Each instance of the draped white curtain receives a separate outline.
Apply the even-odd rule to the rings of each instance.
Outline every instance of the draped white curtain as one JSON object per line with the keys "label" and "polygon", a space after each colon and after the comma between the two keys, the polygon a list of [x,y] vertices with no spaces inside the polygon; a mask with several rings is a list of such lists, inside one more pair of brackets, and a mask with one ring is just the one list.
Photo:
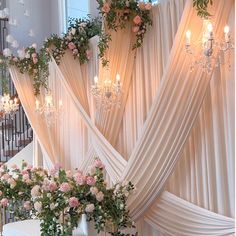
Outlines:
{"label": "draped white curtain", "polygon": [[[122,48],[121,35],[114,41],[109,52],[109,59],[115,63],[111,63],[112,77],[117,72],[122,73],[125,94],[120,114],[117,109],[114,113],[104,115],[101,111],[97,113],[94,105],[89,96],[89,76],[96,74],[97,70],[96,65],[80,66],[67,52],[59,68],[53,59],[50,65],[50,75],[49,80],[56,99],[62,98],[65,109],[62,116],[62,121],[58,120],[49,130],[42,119],[41,130],[37,129],[37,121],[34,114],[34,101],[33,94],[27,94],[32,88],[29,77],[19,74],[15,68],[11,68],[11,74],[26,112],[41,145],[52,162],[60,162],[68,168],[79,165],[87,167],[96,152],[106,165],[107,173],[113,182],[122,179],[130,180],[137,186],[137,193],[130,198],[129,205],[133,217],[143,223],[143,235],[150,231],[148,224],[161,231],[165,235],[174,235],[174,227],[168,231],[162,224],[158,224],[159,219],[155,212],[159,205],[157,201],[177,163],[181,159],[177,168],[168,183],[167,189],[180,197],[197,204],[199,208],[195,208],[196,212],[188,213],[193,219],[197,214],[200,219],[202,212],[201,207],[232,217],[233,200],[232,185],[234,171],[232,167],[234,150],[234,137],[230,134],[235,122],[231,118],[233,111],[231,98],[234,93],[232,89],[233,69],[229,73],[224,66],[216,70],[210,84],[211,75],[203,74],[199,68],[192,73],[189,72],[189,60],[184,51],[186,29],[192,29],[193,40],[197,40],[201,36],[202,22],[196,14],[192,7],[192,0],[168,0],[162,2],[152,10],[154,24],[147,36],[142,49],[137,52],[132,80],[131,75],[133,64],[134,52],[130,52],[129,48],[132,41],[131,35],[125,34],[127,50],[118,55],[114,55],[118,48]],[[214,1],[214,6],[211,10],[214,16],[216,37],[222,37],[223,27],[228,20],[230,12],[233,8],[232,0],[225,1]],[[224,232],[225,223],[230,231],[233,220],[227,225],[226,218],[219,215],[213,214],[219,224],[219,232]],[[212,225],[208,225],[203,235],[214,235]],[[176,197],[172,206],[185,203]],[[129,65],[124,64],[120,67],[119,61],[124,62],[131,57]],[[171,209],[166,215],[166,219],[173,217]],[[189,229],[190,235],[194,235],[194,227]],[[209,220],[215,220],[209,212]],[[200,221],[199,225],[203,225],[204,221]],[[120,130],[120,124],[123,117],[122,125]],[[143,222],[142,215],[146,215]],[[196,119],[196,125],[192,128]],[[119,139],[117,139],[119,129]]]}

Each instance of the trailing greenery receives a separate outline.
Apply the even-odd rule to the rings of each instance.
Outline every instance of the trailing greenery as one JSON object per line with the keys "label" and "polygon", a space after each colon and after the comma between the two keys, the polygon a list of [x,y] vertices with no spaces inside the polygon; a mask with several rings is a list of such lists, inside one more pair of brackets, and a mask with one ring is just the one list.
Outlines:
{"label": "trailing greenery", "polygon": [[[133,46],[133,49],[135,49],[142,46],[143,40],[148,26],[152,25],[152,21],[150,11],[152,7],[151,0],[147,3],[143,2],[139,2],[136,0],[118,0],[120,1],[114,0],[97,0],[99,6],[98,8],[100,12],[105,20],[105,25],[111,30],[117,31],[117,30],[126,28],[127,24],[131,23],[133,32],[136,36],[136,41]],[[102,59],[102,63],[105,67],[108,63],[106,56],[106,51],[109,46],[108,45],[109,41],[111,41],[111,35],[107,32],[102,32],[99,44],[100,56]]]}
{"label": "trailing greenery", "polygon": [[197,11],[197,15],[201,17],[201,18],[205,18],[206,19],[211,16],[209,12],[208,11],[208,7],[209,3],[211,5],[213,4],[213,0],[193,0],[193,7],[195,7]]}

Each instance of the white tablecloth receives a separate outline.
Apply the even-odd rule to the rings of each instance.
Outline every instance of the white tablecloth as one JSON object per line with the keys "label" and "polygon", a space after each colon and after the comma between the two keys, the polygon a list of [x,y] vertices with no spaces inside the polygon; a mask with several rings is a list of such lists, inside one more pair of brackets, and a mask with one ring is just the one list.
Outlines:
{"label": "white tablecloth", "polygon": [[[11,223],[9,223],[3,226],[3,236],[40,236],[40,221],[38,220],[24,220],[26,221],[22,221]],[[73,236],[87,236],[89,235],[85,232],[79,227],[73,231]]]}

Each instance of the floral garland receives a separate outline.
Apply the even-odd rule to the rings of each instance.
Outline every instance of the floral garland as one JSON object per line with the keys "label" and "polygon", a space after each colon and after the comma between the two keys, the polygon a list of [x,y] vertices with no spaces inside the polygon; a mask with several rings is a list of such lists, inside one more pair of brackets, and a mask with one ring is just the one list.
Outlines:
{"label": "floral garland", "polygon": [[[151,0],[147,3],[143,2],[139,2],[136,0],[118,0],[120,1],[114,0],[97,0],[99,5],[98,9],[104,18],[107,26],[109,30],[116,30],[125,28],[128,22],[132,22],[133,25],[132,28],[133,33],[136,35],[136,41],[133,46],[133,50],[134,49],[141,47],[143,42],[144,37],[148,26],[152,25],[152,21],[150,13],[152,6]],[[105,52],[108,47],[108,43],[111,39],[111,35],[107,32],[103,32],[100,37],[100,41],[98,46],[100,51],[100,56],[102,59],[102,63],[104,67],[109,63],[105,56]]]}
{"label": "floral garland", "polygon": [[209,12],[207,10],[209,4],[211,5],[213,4],[213,0],[193,0],[193,7],[196,8],[197,12],[197,15],[201,17],[201,18],[205,18],[206,19],[210,17],[211,16]]}
{"label": "floral garland", "polygon": [[133,183],[127,183],[117,184],[112,188],[108,189],[103,174],[103,170],[104,166],[100,160],[96,159],[90,173],[85,175],[80,171],[76,170],[74,175],[70,171],[66,171],[57,165],[52,170],[48,171],[41,168],[33,168],[24,162],[21,169],[14,165],[10,169],[5,165],[0,166],[0,205],[7,208],[8,211],[13,212],[18,219],[38,218],[41,222],[41,235],[62,236],[67,236],[72,235],[72,230],[78,226],[78,222],[82,214],[86,214],[88,221],[94,221],[97,232],[107,230],[111,235],[118,236],[127,236],[130,234],[122,234],[121,229],[129,227],[135,227],[129,215],[129,212],[126,207],[126,203],[129,196],[134,189]]}
{"label": "floral garland", "polygon": [[33,81],[34,91],[35,95],[41,94],[40,93],[41,86],[42,87],[47,89],[47,79],[49,75],[49,70],[50,52],[51,52],[57,64],[60,64],[60,61],[66,50],[69,49],[72,53],[75,59],[79,60],[80,64],[86,63],[91,57],[91,52],[89,48],[89,39],[96,35],[100,34],[101,28],[101,22],[97,19],[86,18],[84,19],[70,19],[69,23],[68,32],[61,38],[54,34],[44,42],[44,44],[41,49],[37,52],[36,47],[37,49],[36,43],[24,50],[18,50],[18,56],[13,56],[8,48],[3,51],[4,56],[1,61],[5,64],[15,65],[19,69],[21,73],[28,73],[32,77]]}

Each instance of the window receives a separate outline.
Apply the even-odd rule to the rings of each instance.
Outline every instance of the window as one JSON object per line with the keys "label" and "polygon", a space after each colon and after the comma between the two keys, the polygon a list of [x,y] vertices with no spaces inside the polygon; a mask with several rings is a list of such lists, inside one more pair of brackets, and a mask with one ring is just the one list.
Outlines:
{"label": "window", "polygon": [[66,0],[66,20],[68,23],[68,19],[71,18],[82,18],[86,17],[89,13],[89,0]]}

